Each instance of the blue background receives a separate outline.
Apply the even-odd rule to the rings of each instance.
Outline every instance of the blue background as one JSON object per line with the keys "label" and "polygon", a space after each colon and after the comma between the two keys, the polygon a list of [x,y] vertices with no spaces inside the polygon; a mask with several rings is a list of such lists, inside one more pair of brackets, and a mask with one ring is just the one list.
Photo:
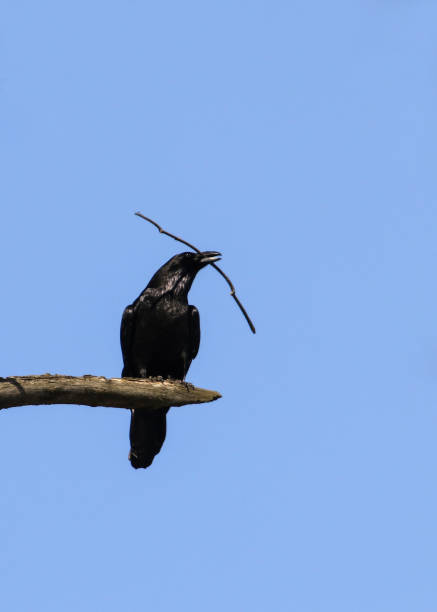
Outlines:
{"label": "blue background", "polygon": [[434,612],[437,608],[437,401],[436,182],[437,4],[424,1],[255,1],[185,2],[2,0],[0,24],[0,168],[2,286],[0,375],[45,373],[120,375],[119,327],[122,309],[139,294],[157,268],[174,254],[185,249],[132,214],[137,209],[203,249],[221,250],[224,265],[258,329],[254,337],[230,297],[224,280],[210,268],[199,273],[189,297],[201,315],[202,342],[187,380],[224,394],[217,403],[172,409],[166,443],[151,469],[134,471],[128,461],[128,411],[80,406],[22,407],[0,413],[0,605],[7,612],[125,610],[355,612]]}

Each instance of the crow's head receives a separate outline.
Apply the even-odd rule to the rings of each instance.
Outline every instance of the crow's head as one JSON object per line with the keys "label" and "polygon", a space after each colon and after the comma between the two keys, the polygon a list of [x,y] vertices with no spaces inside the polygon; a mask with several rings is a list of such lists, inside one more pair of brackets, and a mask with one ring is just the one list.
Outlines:
{"label": "crow's head", "polygon": [[178,254],[169,260],[163,267],[167,267],[168,270],[178,270],[182,269],[196,273],[202,268],[208,264],[218,261],[221,257],[221,253],[214,251],[206,251],[201,253],[191,252],[186,252]]}
{"label": "crow's head", "polygon": [[198,271],[207,265],[220,260],[221,253],[214,251],[206,251],[201,253],[191,252],[187,252],[181,253],[173,257],[157,271],[148,284],[148,288],[152,288],[161,290],[165,292],[173,291],[177,294],[187,294]]}

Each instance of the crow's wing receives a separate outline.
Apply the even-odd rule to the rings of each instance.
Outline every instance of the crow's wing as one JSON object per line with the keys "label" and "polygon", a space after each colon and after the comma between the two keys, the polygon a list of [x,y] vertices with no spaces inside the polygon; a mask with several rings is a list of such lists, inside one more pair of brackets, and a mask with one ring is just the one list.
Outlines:
{"label": "crow's wing", "polygon": [[132,375],[130,360],[131,350],[136,317],[134,304],[133,304],[126,307],[123,313],[120,332],[120,339],[123,358],[124,366],[122,374],[123,377],[128,377]]}
{"label": "crow's wing", "polygon": [[191,360],[195,358],[198,352],[200,343],[200,325],[199,312],[195,306],[189,306],[190,328],[190,339],[191,343],[190,350],[190,358]]}

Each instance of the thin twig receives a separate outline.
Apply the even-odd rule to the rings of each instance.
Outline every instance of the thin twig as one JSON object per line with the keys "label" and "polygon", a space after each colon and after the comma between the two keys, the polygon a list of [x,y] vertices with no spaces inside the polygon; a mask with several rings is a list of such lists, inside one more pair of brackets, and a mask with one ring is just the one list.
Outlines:
{"label": "thin twig", "polygon": [[[255,328],[247,312],[237,296],[235,288],[229,277],[225,274],[221,268],[214,263],[209,264],[218,271],[227,282],[231,290],[230,294],[233,298],[239,307],[247,322],[252,332],[255,334],[256,332]],[[135,214],[153,225],[162,233],[184,244],[200,254],[202,251],[193,245],[181,238],[173,234],[166,231],[157,223],[151,219],[145,216],[141,212],[136,212]]]}

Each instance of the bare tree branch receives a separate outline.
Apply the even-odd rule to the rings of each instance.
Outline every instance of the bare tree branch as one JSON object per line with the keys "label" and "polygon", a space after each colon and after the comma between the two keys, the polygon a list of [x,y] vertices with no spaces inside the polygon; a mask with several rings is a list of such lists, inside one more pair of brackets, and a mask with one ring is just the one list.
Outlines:
{"label": "bare tree branch", "polygon": [[128,409],[132,408],[150,410],[167,407],[210,402],[222,397],[218,392],[195,387],[186,382],[156,379],[108,378],[88,375],[81,377],[45,374],[43,375],[0,378],[0,409],[26,405],[57,404],[81,404],[91,406],[115,407]]}
{"label": "bare tree branch", "polygon": [[[235,288],[229,277],[225,274],[221,268],[214,263],[209,264],[216,269],[222,276],[227,282],[231,290],[230,294],[234,299],[239,307],[247,322],[252,332],[255,334],[256,330],[247,312],[237,296]],[[137,212],[134,214],[140,217],[154,225],[160,232],[184,244],[199,253],[203,252],[198,249],[198,248],[181,238],[164,230],[160,225],[151,219],[145,216],[141,212]]]}

